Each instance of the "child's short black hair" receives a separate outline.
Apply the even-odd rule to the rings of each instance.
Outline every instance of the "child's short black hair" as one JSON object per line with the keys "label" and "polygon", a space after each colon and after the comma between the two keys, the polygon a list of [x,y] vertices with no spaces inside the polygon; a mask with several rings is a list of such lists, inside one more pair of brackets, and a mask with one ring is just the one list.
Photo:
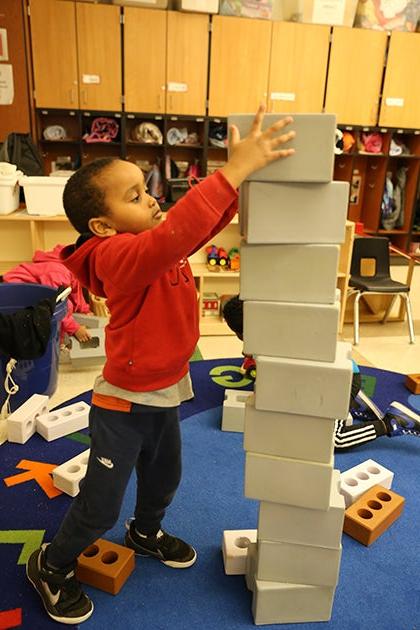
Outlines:
{"label": "child's short black hair", "polygon": [[119,158],[111,157],[96,159],[90,163],[79,168],[69,179],[64,189],[63,196],[63,203],[66,215],[73,226],[80,234],[90,232],[89,225],[89,220],[102,215],[106,215],[107,211],[104,202],[104,192],[98,184],[96,180],[99,175],[114,162]]}
{"label": "child's short black hair", "polygon": [[232,331],[237,335],[239,339],[243,340],[243,301],[239,297],[239,295],[233,297],[223,305],[223,315],[227,324]]}

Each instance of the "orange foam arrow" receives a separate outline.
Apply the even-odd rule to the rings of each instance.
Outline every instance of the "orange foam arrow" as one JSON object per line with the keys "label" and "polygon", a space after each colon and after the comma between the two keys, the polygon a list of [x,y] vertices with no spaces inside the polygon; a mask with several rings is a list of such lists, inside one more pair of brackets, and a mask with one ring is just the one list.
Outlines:
{"label": "orange foam arrow", "polygon": [[53,484],[51,474],[53,469],[57,468],[57,464],[48,464],[40,462],[28,460],[21,460],[16,466],[16,468],[26,470],[27,472],[8,477],[4,479],[5,484],[9,487],[31,480],[35,480],[50,499],[60,495],[62,491],[56,488]]}

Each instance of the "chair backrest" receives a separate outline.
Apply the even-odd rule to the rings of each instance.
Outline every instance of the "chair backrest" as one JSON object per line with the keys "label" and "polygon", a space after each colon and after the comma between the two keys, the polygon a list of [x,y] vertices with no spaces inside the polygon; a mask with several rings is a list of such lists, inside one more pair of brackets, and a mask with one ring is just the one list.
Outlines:
{"label": "chair backrest", "polygon": [[[385,278],[390,278],[390,266],[389,243],[389,239],[382,237],[356,237],[354,241],[351,264],[350,276]],[[375,268],[375,272],[374,276],[363,274],[361,268],[361,261],[365,259],[373,259],[376,261]]]}

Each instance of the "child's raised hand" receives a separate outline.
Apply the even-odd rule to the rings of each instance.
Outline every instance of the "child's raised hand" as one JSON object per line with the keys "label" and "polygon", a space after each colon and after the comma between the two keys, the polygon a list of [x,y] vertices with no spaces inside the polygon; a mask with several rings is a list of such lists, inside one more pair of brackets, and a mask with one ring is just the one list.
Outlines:
{"label": "child's raised hand", "polygon": [[290,116],[279,120],[264,131],[260,130],[266,106],[260,105],[253,122],[250,133],[241,141],[239,131],[234,124],[230,129],[230,153],[229,160],[221,170],[228,181],[236,188],[253,172],[262,168],[271,162],[294,154],[294,149],[280,148],[295,136],[295,131],[290,131],[275,137],[275,134],[293,121]]}

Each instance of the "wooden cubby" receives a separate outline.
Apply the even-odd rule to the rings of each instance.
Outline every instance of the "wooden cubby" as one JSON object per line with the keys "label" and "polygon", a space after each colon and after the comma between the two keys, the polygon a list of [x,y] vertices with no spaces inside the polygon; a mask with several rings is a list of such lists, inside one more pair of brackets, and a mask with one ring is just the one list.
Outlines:
{"label": "wooden cubby", "polygon": [[[420,131],[410,130],[342,126],[342,130],[351,132],[355,138],[355,142],[350,151],[336,156],[334,174],[334,179],[350,182],[348,219],[357,223],[362,223],[366,234],[387,236],[393,246],[405,252],[410,250],[411,242],[419,239],[416,233],[412,233],[416,200],[419,194],[420,168]],[[387,175],[390,174],[394,183],[397,170],[402,167],[407,169],[406,177],[405,198],[403,209],[403,224],[391,230],[384,229],[381,224],[381,207]],[[369,153],[361,149],[359,139],[365,133],[379,133],[382,137],[382,149],[380,153]],[[405,147],[400,155],[392,155],[393,140]]]}

